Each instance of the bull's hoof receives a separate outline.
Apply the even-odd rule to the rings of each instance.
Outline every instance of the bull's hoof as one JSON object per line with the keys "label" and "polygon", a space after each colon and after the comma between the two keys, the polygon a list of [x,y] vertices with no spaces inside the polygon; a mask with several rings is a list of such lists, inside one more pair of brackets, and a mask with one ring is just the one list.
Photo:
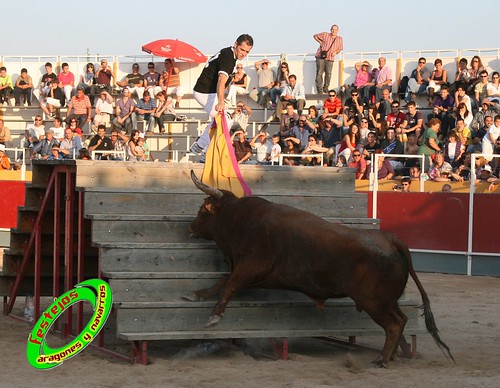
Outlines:
{"label": "bull's hoof", "polygon": [[209,319],[205,325],[203,326],[206,328],[208,328],[214,326],[221,320],[222,316],[218,315],[211,315],[209,318]]}
{"label": "bull's hoof", "polygon": [[372,366],[377,367],[383,368],[387,369],[388,368],[388,364],[386,360],[385,362],[382,356],[379,356],[377,359],[372,362]]}
{"label": "bull's hoof", "polygon": [[182,299],[187,300],[192,302],[196,302],[201,301],[201,298],[194,292],[193,292],[190,294],[182,296]]}

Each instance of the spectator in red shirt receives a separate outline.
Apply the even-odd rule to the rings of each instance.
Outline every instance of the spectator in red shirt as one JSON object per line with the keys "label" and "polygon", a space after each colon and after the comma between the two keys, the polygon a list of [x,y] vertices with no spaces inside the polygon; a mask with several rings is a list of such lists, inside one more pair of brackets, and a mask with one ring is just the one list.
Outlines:
{"label": "spectator in red shirt", "polygon": [[365,174],[367,165],[365,158],[361,157],[361,153],[359,150],[355,150],[351,155],[353,159],[350,163],[349,161],[348,167],[356,168],[356,172],[355,179],[359,180],[363,178]]}
{"label": "spectator in red shirt", "polygon": [[342,104],[341,100],[337,96],[336,91],[332,89],[328,93],[328,98],[324,102],[323,106],[324,112],[322,116],[322,120],[329,118],[337,119],[335,118],[342,113]]}

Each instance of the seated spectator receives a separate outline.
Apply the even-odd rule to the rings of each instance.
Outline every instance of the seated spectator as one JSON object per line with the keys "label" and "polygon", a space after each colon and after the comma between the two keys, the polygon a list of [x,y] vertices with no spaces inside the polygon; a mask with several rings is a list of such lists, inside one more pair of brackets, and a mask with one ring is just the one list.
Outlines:
{"label": "seated spectator", "polygon": [[97,126],[103,123],[106,127],[110,124],[113,113],[113,106],[114,100],[112,96],[104,89],[100,93],[100,95],[95,106],[95,115],[93,119],[92,131],[97,132]]}
{"label": "seated spectator", "polygon": [[53,126],[49,129],[53,129],[54,137],[58,143],[64,139],[64,132],[63,121],[61,117],[56,116],[53,120]]}
{"label": "seated spectator", "polygon": [[[488,75],[487,71],[483,69],[479,74],[479,78],[474,87],[474,99],[476,104],[479,105],[486,97],[487,99],[487,87],[489,83]],[[478,106],[475,107],[478,108]]]}
{"label": "seated spectator", "polygon": [[455,131],[450,131],[446,142],[444,148],[444,158],[445,162],[449,163],[454,169],[458,167],[461,163],[461,159],[465,152],[465,145],[460,142],[457,138]]}
{"label": "seated spectator", "polygon": [[64,94],[62,90],[59,86],[57,82],[51,82],[49,91],[47,93],[40,103],[40,107],[47,117],[55,117],[55,110],[61,108],[64,104],[65,99]]}
{"label": "seated spectator", "polygon": [[65,122],[68,124],[72,118],[76,118],[78,122],[78,127],[83,129],[85,125],[91,121],[91,114],[92,108],[89,97],[84,94],[84,87],[78,87],[76,96],[73,96],[70,101],[68,106],[67,115]]}
{"label": "seated spectator", "polygon": [[109,158],[111,160],[118,160],[123,161],[127,154],[127,144],[129,140],[128,136],[122,134],[118,129],[114,128],[111,131],[111,137],[110,137],[112,144],[112,149],[117,152],[110,155]]}
{"label": "seated spectator", "polygon": [[[252,155],[252,148],[250,144],[246,138],[246,132],[242,130],[236,130],[231,136],[232,146],[233,144],[236,159],[239,164],[249,161]],[[236,141],[235,138],[237,137],[239,138]]]}
{"label": "seated spectator", "polygon": [[402,131],[406,126],[405,118],[405,114],[400,110],[400,105],[398,101],[394,100],[391,105],[391,112],[387,116],[387,124],[388,128],[392,128],[395,129],[398,139],[398,140],[402,141]]}
{"label": "seated spectator", "polygon": [[478,173],[477,175],[477,179],[475,180],[475,184],[479,184],[483,182],[493,183],[493,182],[497,181],[497,177],[495,177],[492,173],[492,167],[488,164],[487,164],[480,168]]}
{"label": "seated spectator", "polygon": [[171,58],[167,58],[164,63],[165,67],[160,81],[160,85],[165,92],[169,95],[175,94],[176,97],[175,108],[180,108],[180,102],[184,94],[183,88],[180,82],[180,69],[175,65],[175,61]]}
{"label": "seated spectator", "polygon": [[140,133],[138,130],[134,129],[131,132],[130,138],[127,145],[128,145],[128,160],[137,160],[138,157],[141,157],[144,151],[141,147],[138,147]]}
{"label": "seated spectator", "polygon": [[140,132],[139,137],[135,146],[136,160],[139,161],[147,161],[149,157],[146,150],[147,150],[147,146],[145,142],[145,137],[144,133]]}
{"label": "seated spectator", "polygon": [[56,148],[59,144],[58,141],[54,137],[54,133],[53,129],[47,129],[45,132],[45,137],[43,140],[36,144],[32,151],[31,159],[38,159],[47,160],[52,154],[52,149],[55,144]]}
{"label": "seated spectator", "polygon": [[10,96],[10,94],[13,90],[13,84],[11,75],[7,75],[7,71],[5,66],[1,66],[0,69],[0,104],[8,105],[10,104],[9,100]]}
{"label": "seated spectator", "polygon": [[[431,166],[429,170],[429,179],[435,181],[450,181],[450,179],[453,174],[453,169],[451,165],[445,161],[443,152],[440,151],[435,153],[434,158],[434,162]],[[458,180],[458,175],[457,178]]]}
{"label": "seated spectator", "polygon": [[361,118],[362,117],[363,117],[364,112],[364,108],[363,101],[359,94],[358,90],[353,90],[350,97],[346,99],[345,104],[345,109],[347,109],[351,112],[352,112],[355,118],[356,123],[360,124]]}
{"label": "seated spectator", "polygon": [[236,109],[232,112],[233,124],[230,129],[231,133],[233,133],[238,130],[246,131],[248,125],[248,121],[252,113],[252,109],[246,104],[242,101],[238,101],[236,104]]}
{"label": "seated spectator", "polygon": [[369,91],[370,97],[374,96],[374,102],[380,101],[382,97],[382,90],[388,90],[390,94],[391,92],[393,80],[392,77],[392,72],[389,66],[387,65],[385,57],[380,57],[378,61],[379,67],[374,71],[375,80],[372,86],[371,84]]}
{"label": "seated spectator", "polygon": [[440,91],[442,86],[447,84],[447,72],[442,66],[442,60],[438,58],[434,62],[435,69],[432,72],[429,80],[429,84],[427,88],[428,100],[429,107],[434,106],[434,100],[435,96],[434,95]]}
{"label": "seated spectator", "polygon": [[406,113],[404,121],[406,123],[406,127],[402,129],[402,134],[405,135],[415,134],[417,138],[419,138],[422,130],[423,124],[423,115],[420,110],[418,110],[415,101],[410,101],[407,105],[408,112]]}
{"label": "seated spectator", "polygon": [[[112,91],[111,79],[115,77],[114,72],[108,64],[107,59],[101,59],[101,63],[95,74],[95,84],[91,86],[91,97],[93,100],[95,96],[100,95],[101,91],[105,91],[110,94]],[[92,105],[94,102],[92,100]]]}
{"label": "seated spectator", "polygon": [[[97,133],[90,141],[88,148],[89,152],[98,151],[108,151],[113,150],[112,140],[106,136],[106,127],[104,124],[100,124],[97,129]],[[95,159],[107,159],[107,154],[96,154]]]}
{"label": "seated spectator", "polygon": [[[295,75],[291,74],[289,77],[289,82],[281,95],[280,100],[282,104],[292,103],[294,108],[300,113],[302,112],[304,108],[306,103],[305,96],[305,90],[303,84],[297,83],[297,79]],[[277,110],[280,110],[280,106],[278,106]]]}
{"label": "seated spectator", "polygon": [[145,90],[142,98],[137,102],[135,110],[137,117],[136,115],[138,121],[143,121],[147,123],[147,132],[153,132],[155,125],[155,118],[154,114],[156,110],[156,100],[151,98],[149,90]]}
{"label": "seated spectator", "polygon": [[51,153],[48,157],[47,160],[63,160],[63,156],[59,149],[59,145],[58,144],[54,144],[52,147]]}
{"label": "seated spectator", "polygon": [[45,73],[40,80],[40,84],[37,89],[33,91],[33,93],[40,103],[44,100],[50,90],[52,82],[58,82],[57,75],[52,72],[52,63],[49,62],[45,63]]}
{"label": "seated spectator", "polygon": [[[80,75],[79,80],[78,86],[84,88],[84,92],[88,97],[91,93],[91,88],[95,83],[96,82],[93,63],[88,63],[85,67],[84,73]],[[93,98],[92,96],[91,103],[93,103]]]}
{"label": "seated spectator", "polygon": [[313,131],[310,126],[307,125],[307,115],[301,114],[298,121],[292,129],[291,133],[292,137],[292,141],[299,146],[300,152],[308,145],[309,141],[309,136]]}
{"label": "seated spectator", "polygon": [[26,104],[30,107],[32,103],[32,99],[33,83],[31,76],[29,76],[26,68],[22,68],[20,76],[16,80],[14,90],[15,106],[20,106]]}
{"label": "seated spectator", "polygon": [[372,74],[370,70],[371,66],[368,61],[356,62],[355,65],[356,75],[354,83],[350,86],[344,85],[346,92],[352,96],[356,90],[359,95],[359,100],[361,103],[361,105],[369,103],[369,88],[372,81]]}
{"label": "seated spectator", "polygon": [[271,100],[271,91],[275,84],[275,76],[274,71],[269,68],[271,62],[267,59],[263,59],[254,63],[255,70],[257,71],[258,79],[258,87],[250,93],[250,97],[256,101],[262,108],[267,107],[267,103]]}
{"label": "seated spectator", "polygon": [[[393,178],[394,174],[394,170],[391,164],[385,157],[383,153],[378,159],[377,170],[377,179],[380,180],[390,180]],[[367,174],[368,172],[370,170],[367,170]]]}
{"label": "seated spectator", "polygon": [[386,139],[381,143],[381,148],[385,156],[386,154],[386,161],[390,162],[394,169],[399,169],[403,168],[403,163],[401,158],[395,157],[389,157],[389,155],[394,154],[404,154],[404,147],[401,141],[398,140],[396,136],[396,132],[394,128],[388,128],[386,135]]}
{"label": "seated spectator", "polygon": [[71,128],[65,128],[65,135],[64,140],[61,141],[58,148],[59,152],[64,159],[76,159],[79,154],[80,150],[82,147],[82,143],[80,137],[76,136]]}
{"label": "seated spectator", "polygon": [[144,74],[144,87],[145,91],[149,91],[150,96],[155,96],[158,92],[162,91],[162,87],[160,86],[160,82],[161,74],[155,70],[155,66],[153,62],[148,62],[148,72]]}
{"label": "seated spectator", "polygon": [[338,150],[337,155],[341,155],[345,156],[347,162],[351,161],[351,155],[357,148],[359,146],[360,140],[359,126],[355,123],[352,123],[349,127],[347,134],[346,133],[341,142]]}
{"label": "seated spectator", "polygon": [[[474,96],[475,92],[475,88],[478,83],[482,81],[481,77],[481,73],[485,70],[484,66],[479,56],[476,55],[472,57],[471,62],[470,61],[471,66],[469,69],[470,79],[469,86],[466,92],[469,96]],[[480,99],[476,99],[476,103],[482,100]],[[474,104],[473,107],[474,110]]]}
{"label": "seated spectator", "polygon": [[402,192],[407,192],[405,193],[412,191],[410,190],[411,184],[411,178],[407,176],[401,178],[400,185],[394,185],[393,190],[393,191]]}
{"label": "seated spectator", "polygon": [[322,142],[322,146],[329,149],[324,154],[323,163],[329,166],[333,165],[335,161],[336,151],[337,145],[340,145],[342,137],[342,129],[340,125],[336,125],[334,123],[340,124],[340,122],[336,120],[325,120],[320,122],[319,129],[319,138]]}
{"label": "seated spectator", "polygon": [[330,118],[334,119],[338,117],[342,112],[342,101],[338,98],[335,90],[332,89],[328,91],[328,98],[324,101],[323,106],[323,113],[321,117],[324,120]]}
{"label": "seated spectator", "polygon": [[[416,134],[414,133],[409,133],[407,136],[407,142],[402,144],[404,144],[404,154],[407,155],[418,155],[418,151],[419,147]],[[415,158],[406,158],[404,165],[406,167],[411,167],[416,165],[419,163],[419,159]]]}
{"label": "seated spectator", "polygon": [[11,163],[9,158],[6,154],[5,152],[5,148],[6,148],[4,144],[0,144],[0,170],[10,170],[11,166]]}
{"label": "seated spectator", "polygon": [[500,114],[500,104],[493,102],[486,98],[485,97],[482,101],[481,107],[478,112],[474,116],[469,128],[474,133],[484,127],[485,117],[488,116],[494,117],[495,115]]}
{"label": "seated spectator", "polygon": [[484,125],[474,132],[472,136],[472,144],[467,147],[467,152],[474,153],[478,153],[482,152],[482,141],[488,130],[493,124],[493,116],[484,116]]}
{"label": "seated spectator", "polygon": [[268,141],[268,135],[265,131],[261,130],[251,139],[250,144],[251,148],[256,150],[256,160],[257,164],[270,164],[271,155],[272,143]]}
{"label": "seated spectator", "polygon": [[279,67],[277,76],[274,87],[271,91],[271,100],[273,108],[277,106],[279,99],[285,88],[288,85],[290,72],[288,62],[281,62]]}
{"label": "seated spectator", "polygon": [[367,136],[367,141],[364,145],[363,149],[363,153],[365,160],[371,160],[371,155],[375,153],[379,150],[381,150],[380,144],[378,143],[377,138],[376,132],[370,131]]}
{"label": "seated spectator", "polygon": [[[329,148],[324,147],[318,143],[318,137],[314,134],[310,134],[308,140],[308,144],[301,152],[301,154],[323,154],[329,151]],[[302,157],[299,162],[302,166],[312,166],[321,165],[321,157]]]}
{"label": "seated spectator", "polygon": [[82,133],[82,131],[80,127],[78,126],[78,122],[76,118],[72,117],[74,118],[71,118],[69,124],[66,128],[70,128],[75,135],[78,131],[78,133]]}
{"label": "seated spectator", "polygon": [[419,148],[418,155],[425,155],[424,165],[422,167],[422,172],[425,173],[431,165],[431,161],[432,157],[436,152],[441,151],[437,134],[439,133],[441,123],[439,119],[433,117],[427,124],[428,128],[424,132],[421,139],[421,144]]}
{"label": "seated spectator", "polygon": [[119,128],[123,131],[129,132],[132,128],[136,128],[137,124],[135,112],[135,104],[130,95],[130,90],[126,87],[122,91],[122,98],[117,100],[115,107],[115,117],[112,122],[114,126]]}
{"label": "seated spectator", "polygon": [[12,142],[11,132],[9,128],[4,125],[4,120],[0,118],[0,144],[2,144],[6,146],[10,146]]}
{"label": "seated spectator", "polygon": [[59,73],[58,78],[59,82],[59,86],[63,91],[65,98],[66,103],[69,103],[72,97],[73,92],[75,85],[75,78],[73,73],[69,71],[69,67],[68,63],[63,63],[61,66],[62,72]]}
{"label": "seated spectator", "polygon": [[417,94],[421,94],[426,93],[428,85],[430,80],[431,72],[426,65],[426,58],[420,57],[418,60],[417,68],[413,70],[410,76],[408,84],[406,91],[405,98],[406,102],[409,102],[415,100]]}
{"label": "seated spectator", "polygon": [[[466,126],[470,126],[473,120],[473,116],[471,111],[467,108],[466,103],[462,102],[460,102],[457,107],[456,117],[459,118],[463,119]],[[464,91],[460,88],[458,89],[462,92]]]}
{"label": "seated spectator", "polygon": [[[286,145],[284,149],[282,151],[283,154],[299,154],[300,152],[298,144],[294,143],[296,142],[291,139],[296,139],[292,137],[287,137],[282,140],[284,141]],[[294,166],[298,165],[296,158],[292,157],[283,157],[283,164],[286,165],[290,166]]]}
{"label": "seated spectator", "polygon": [[230,84],[228,93],[227,98],[230,102],[230,106],[232,107],[236,106],[236,98],[238,94],[247,94],[248,80],[247,74],[244,72],[242,63],[238,63],[236,66],[236,72],[231,76],[233,76]]}
{"label": "seated spectator", "polygon": [[440,91],[440,95],[435,99],[434,104],[434,109],[436,109],[437,118],[441,121],[441,130],[439,135],[442,138],[446,136],[448,131],[453,124],[454,123],[454,119],[452,115],[453,111],[454,102],[454,98],[449,94],[449,90],[447,85],[442,85]]}
{"label": "seated spectator", "polygon": [[500,101],[500,74],[497,70],[492,73],[492,80],[487,86],[487,98],[491,101],[493,101],[499,103]]}
{"label": "seated spectator", "polygon": [[281,116],[280,127],[280,131],[281,141],[290,136],[291,136],[291,132],[293,128],[299,119],[299,115],[294,111],[294,105],[291,103],[286,103],[286,113]]}
{"label": "seated spectator", "polygon": [[[457,86],[454,96],[455,102],[455,109],[459,110],[458,109],[458,107],[460,103],[464,103],[466,105],[467,109],[471,114],[472,115],[472,101],[470,97],[466,94],[466,87],[461,84]],[[472,117],[471,117],[470,121],[472,121]]]}
{"label": "seated spectator", "polygon": [[411,180],[419,180],[420,178],[421,173],[420,170],[420,165],[418,164],[414,165],[416,166],[411,166],[409,169],[409,176]]}
{"label": "seated spectator", "polygon": [[45,129],[41,115],[36,115],[34,120],[34,124],[28,124],[25,133],[24,148],[32,148],[45,137]]}
{"label": "seated spectator", "polygon": [[127,74],[122,80],[117,82],[117,85],[123,88],[122,92],[127,88],[131,96],[135,92],[138,98],[142,98],[145,89],[144,86],[144,77],[139,71],[139,64],[135,63],[132,66],[132,73]]}
{"label": "seated spectator", "polygon": [[450,87],[450,90],[453,92],[457,91],[460,86],[466,92],[470,84],[471,76],[468,67],[468,62],[466,58],[461,58],[458,64],[454,82]]}
{"label": "seated spectator", "polygon": [[500,115],[495,116],[493,125],[490,125],[486,133],[482,139],[482,153],[488,155],[485,160],[490,161],[492,158],[488,156],[493,154],[494,148],[496,144],[497,139],[500,135]]}
{"label": "seated spectator", "polygon": [[460,116],[456,121],[456,127],[451,131],[455,134],[456,138],[456,141],[461,143],[462,145],[467,147],[472,144],[472,135],[470,129],[466,126],[465,125],[464,121]]}
{"label": "seated spectator", "polygon": [[174,109],[174,105],[173,100],[171,96],[167,95],[165,91],[160,91],[156,96],[157,102],[157,106],[153,115],[159,127],[159,132],[163,134],[165,132],[164,121],[175,121],[176,117],[176,113]]}
{"label": "seated spectator", "polygon": [[365,159],[362,155],[360,151],[356,149],[351,155],[352,157],[352,161],[348,163],[348,167],[356,168],[356,172],[355,179],[360,180],[360,179],[364,179],[367,167],[367,164]]}
{"label": "seated spectator", "polygon": [[391,105],[393,101],[390,97],[391,93],[389,89],[385,89],[381,91],[382,95],[382,99],[376,103],[376,115],[375,119],[379,119],[379,118],[385,121],[387,120],[387,116],[391,113],[392,110]]}
{"label": "seated spectator", "polygon": [[91,156],[87,148],[81,148],[79,152],[79,154],[78,159],[85,160],[92,160]]}

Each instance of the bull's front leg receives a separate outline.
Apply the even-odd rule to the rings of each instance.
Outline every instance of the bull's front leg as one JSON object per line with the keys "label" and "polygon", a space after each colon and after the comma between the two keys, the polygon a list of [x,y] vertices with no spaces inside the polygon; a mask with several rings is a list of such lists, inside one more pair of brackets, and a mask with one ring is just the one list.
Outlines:
{"label": "bull's front leg", "polygon": [[231,285],[229,281],[228,281],[225,286],[222,292],[219,300],[216,305],[215,305],[207,322],[204,326],[206,328],[216,325],[222,318],[226,307],[229,302],[234,295],[237,289]]}
{"label": "bull's front leg", "polygon": [[219,293],[223,288],[226,282],[229,275],[225,275],[212,286],[213,287],[197,290],[192,292],[191,294],[185,295],[182,298],[193,302],[200,301],[207,299]]}

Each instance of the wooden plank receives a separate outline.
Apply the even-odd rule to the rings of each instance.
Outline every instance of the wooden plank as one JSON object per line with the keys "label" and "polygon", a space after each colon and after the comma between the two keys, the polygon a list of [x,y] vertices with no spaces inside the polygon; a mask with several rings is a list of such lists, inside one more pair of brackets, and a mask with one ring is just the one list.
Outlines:
{"label": "wooden plank", "polygon": [[157,271],[161,270],[180,271],[207,271],[224,272],[228,270],[227,265],[222,256],[222,254],[213,244],[212,247],[200,250],[195,248],[181,249],[174,248],[170,249],[145,248],[141,249],[101,248],[101,268],[103,272],[113,272],[136,271],[139,269],[142,271]]}
{"label": "wooden plank", "polygon": [[[211,308],[201,308],[191,307],[166,309],[162,308],[132,309],[121,308],[117,309],[117,332],[138,332],[193,331],[210,331],[214,333],[220,331],[237,330],[241,331],[252,330],[264,331],[275,330],[307,330],[314,331],[327,329],[332,330],[348,329],[359,330],[378,328],[375,322],[364,312],[359,312],[352,306],[340,307],[342,306],[327,307],[322,312],[311,306],[249,306],[232,304],[226,311],[224,317],[216,326],[206,329],[202,328],[210,316]],[[415,308],[402,306],[406,315],[415,315]]]}

